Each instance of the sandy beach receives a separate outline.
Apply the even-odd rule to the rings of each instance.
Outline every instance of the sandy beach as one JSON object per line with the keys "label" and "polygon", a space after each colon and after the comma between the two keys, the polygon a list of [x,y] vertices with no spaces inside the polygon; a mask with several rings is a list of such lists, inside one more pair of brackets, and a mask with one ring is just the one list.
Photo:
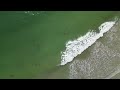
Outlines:
{"label": "sandy beach", "polygon": [[119,48],[120,44],[120,21],[118,21],[114,27],[113,26],[109,32],[108,32],[101,38],[97,41],[96,41],[94,45],[93,45],[82,54],[75,58],[73,62],[69,65],[69,78],[72,79],[79,79],[77,78],[82,79],[106,79],[115,78],[115,75],[117,75],[117,78],[120,78],[120,75],[117,74],[120,72],[120,46]]}

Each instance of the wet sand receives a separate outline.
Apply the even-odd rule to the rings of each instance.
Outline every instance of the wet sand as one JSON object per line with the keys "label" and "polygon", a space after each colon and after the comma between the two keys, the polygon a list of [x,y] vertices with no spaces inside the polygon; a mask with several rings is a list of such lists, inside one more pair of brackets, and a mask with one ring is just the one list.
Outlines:
{"label": "wet sand", "polygon": [[[114,27],[112,27],[110,31],[105,34],[104,35],[104,36],[97,41],[96,41],[94,45],[93,45],[85,51],[80,55],[77,56],[74,60],[69,66],[69,78],[72,79],[105,79],[116,78],[120,78],[120,74],[118,75],[118,74],[120,71],[120,21],[118,21]],[[116,77],[113,76],[117,75]]]}

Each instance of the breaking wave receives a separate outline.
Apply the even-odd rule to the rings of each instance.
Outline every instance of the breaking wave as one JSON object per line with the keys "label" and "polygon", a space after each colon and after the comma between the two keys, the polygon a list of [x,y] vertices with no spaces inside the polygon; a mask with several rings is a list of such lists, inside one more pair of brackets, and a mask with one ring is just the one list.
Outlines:
{"label": "breaking wave", "polygon": [[83,36],[80,37],[75,40],[71,41],[68,41],[66,44],[66,50],[60,53],[62,54],[61,57],[61,64],[59,65],[63,65],[67,64],[67,63],[72,61],[76,56],[80,54],[90,46],[96,42],[96,40],[100,38],[101,37],[103,37],[103,34],[110,30],[111,28],[112,27],[113,27],[117,20],[112,21],[106,22],[105,22],[98,27],[99,31],[99,33],[98,33],[93,30],[90,31]]}
{"label": "breaking wave", "polygon": [[75,58],[73,62],[69,64],[69,77],[67,78],[74,79],[103,79],[118,78],[116,77],[117,75],[119,79],[119,74],[117,73],[120,73],[120,21],[118,21],[104,36],[104,37],[96,41],[95,44],[90,47],[85,53],[86,55],[86,52],[88,56],[84,58],[80,57],[82,54]]}

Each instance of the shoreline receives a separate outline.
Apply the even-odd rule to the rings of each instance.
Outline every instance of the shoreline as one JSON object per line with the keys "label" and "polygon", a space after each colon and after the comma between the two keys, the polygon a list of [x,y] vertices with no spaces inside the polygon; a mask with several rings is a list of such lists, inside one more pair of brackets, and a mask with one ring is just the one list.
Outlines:
{"label": "shoreline", "polygon": [[107,79],[114,78],[118,73],[119,79],[120,77],[120,60],[119,62],[120,54],[120,50],[119,46],[120,42],[120,19],[110,30],[109,32],[105,33],[104,37],[99,39],[96,43],[89,48],[89,53],[87,49],[84,54],[84,55],[88,54],[88,56],[84,58],[80,57],[82,55],[80,55],[76,58],[74,60],[70,65],[69,68],[70,72],[69,70],[69,78],[72,79],[84,79],[82,78],[89,79]]}
{"label": "shoreline", "polygon": [[104,36],[102,35],[107,32],[115,25],[116,21],[117,20],[113,21],[105,22],[98,27],[99,33],[94,32],[93,30],[91,31],[90,31],[83,36],[80,37],[75,40],[71,41],[69,40],[66,44],[66,50],[60,53],[62,54],[61,57],[61,64],[59,65],[64,65],[72,61],[76,56],[81,54],[83,52],[93,44],[98,40],[96,39],[98,39]]}

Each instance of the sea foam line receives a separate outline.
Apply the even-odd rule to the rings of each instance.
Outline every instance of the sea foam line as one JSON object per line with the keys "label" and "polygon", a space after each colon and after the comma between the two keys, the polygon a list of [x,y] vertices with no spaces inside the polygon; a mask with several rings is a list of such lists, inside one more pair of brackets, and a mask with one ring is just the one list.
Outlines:
{"label": "sea foam line", "polygon": [[95,32],[92,30],[87,33],[83,36],[80,37],[75,40],[71,41],[68,41],[66,44],[66,50],[60,53],[62,54],[61,57],[61,64],[59,65],[63,65],[67,64],[67,63],[72,61],[76,56],[80,54],[90,46],[96,42],[96,40],[100,38],[101,37],[103,37],[103,34],[110,30],[116,22],[117,20],[113,21],[106,22],[102,24],[98,27],[99,31],[99,33]]}

